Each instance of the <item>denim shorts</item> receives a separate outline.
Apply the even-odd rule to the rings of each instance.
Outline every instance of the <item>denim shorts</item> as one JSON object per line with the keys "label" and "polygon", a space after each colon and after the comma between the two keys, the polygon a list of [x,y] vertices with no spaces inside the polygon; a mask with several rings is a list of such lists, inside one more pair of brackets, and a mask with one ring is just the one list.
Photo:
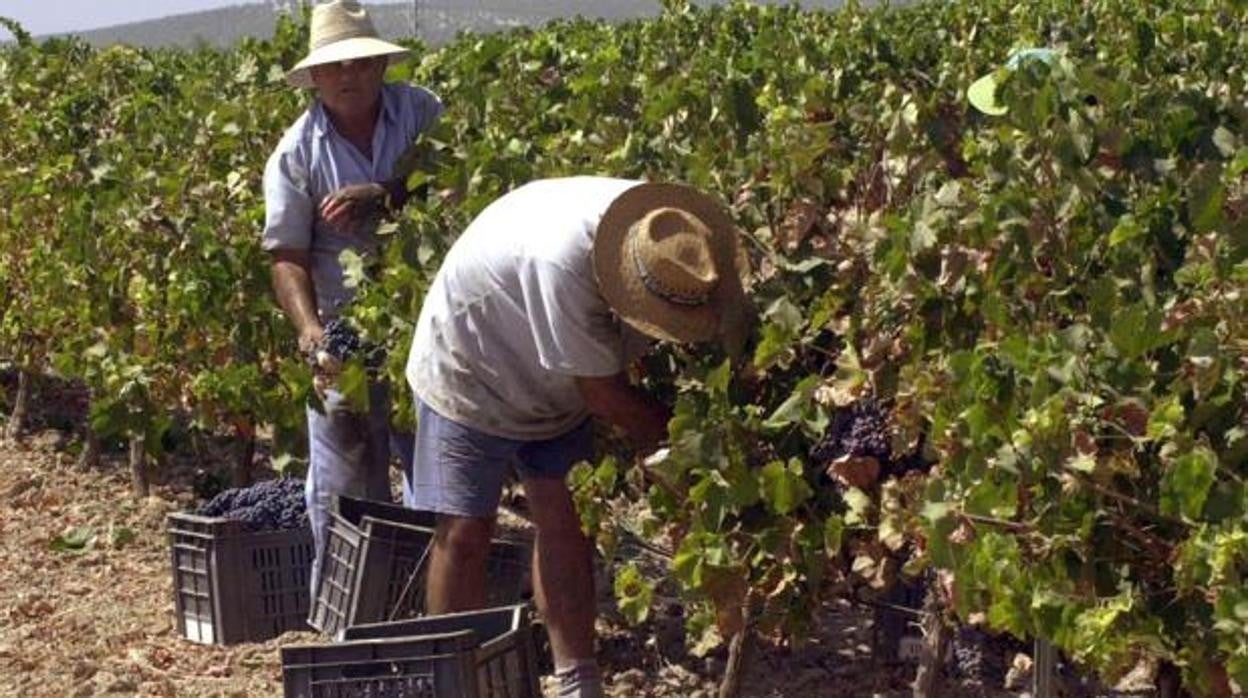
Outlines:
{"label": "denim shorts", "polygon": [[564,478],[575,464],[593,458],[593,428],[589,418],[568,432],[552,439],[533,441],[516,440],[491,435],[458,423],[435,412],[422,401],[418,403],[418,423],[411,472],[405,483],[404,501],[409,508],[459,516],[493,518],[496,514],[503,485],[510,469],[514,468],[522,478]]}

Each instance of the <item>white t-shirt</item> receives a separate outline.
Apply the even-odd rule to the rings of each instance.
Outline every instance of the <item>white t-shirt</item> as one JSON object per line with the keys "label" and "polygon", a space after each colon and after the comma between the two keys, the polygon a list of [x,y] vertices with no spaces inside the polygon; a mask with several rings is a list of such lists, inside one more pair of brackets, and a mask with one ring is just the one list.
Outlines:
{"label": "white t-shirt", "polygon": [[601,216],[616,197],[640,182],[602,177],[576,177],[533,181],[493,202],[476,218],[449,251],[424,300],[405,374],[417,397],[442,416],[486,433],[524,441],[554,438],[579,425],[588,412],[573,379],[578,376],[608,376],[620,372],[645,339],[617,321],[598,290],[592,266],[593,239]]}

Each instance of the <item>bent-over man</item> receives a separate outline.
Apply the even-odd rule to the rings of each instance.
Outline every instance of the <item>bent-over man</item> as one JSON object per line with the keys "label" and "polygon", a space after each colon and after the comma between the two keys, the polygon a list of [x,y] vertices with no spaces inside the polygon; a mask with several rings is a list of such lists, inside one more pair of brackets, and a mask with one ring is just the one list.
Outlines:
{"label": "bent-over man", "polygon": [[408,505],[440,514],[429,564],[426,605],[431,614],[467,610],[484,604],[486,559],[504,478],[512,466],[519,472],[536,530],[533,570],[535,598],[547,624],[563,696],[600,696],[601,681],[593,650],[594,604],[591,546],[583,534],[565,478],[573,464],[591,458],[591,414],[625,430],[641,447],[653,446],[665,437],[669,410],[629,384],[625,371],[634,337],[685,342],[740,338],[748,316],[741,280],[747,268],[736,228],[721,204],[688,187],[599,177],[575,177],[532,182],[499,198],[477,217],[449,251],[424,300],[406,371],[418,403],[418,429]]}

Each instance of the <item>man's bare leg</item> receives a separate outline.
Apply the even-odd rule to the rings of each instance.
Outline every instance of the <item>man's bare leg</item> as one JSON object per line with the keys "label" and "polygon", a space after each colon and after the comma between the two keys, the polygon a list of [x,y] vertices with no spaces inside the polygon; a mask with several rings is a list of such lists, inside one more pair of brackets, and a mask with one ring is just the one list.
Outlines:
{"label": "man's bare leg", "polygon": [[533,575],[535,600],[547,623],[556,669],[591,666],[593,679],[598,680],[594,659],[594,623],[596,612],[590,543],[583,534],[571,495],[564,481],[556,478],[525,478],[524,485],[537,533],[535,542]]}
{"label": "man's bare leg", "polygon": [[426,613],[441,614],[479,609],[485,605],[486,569],[494,523],[494,519],[439,515],[436,532],[431,547],[426,580]]}

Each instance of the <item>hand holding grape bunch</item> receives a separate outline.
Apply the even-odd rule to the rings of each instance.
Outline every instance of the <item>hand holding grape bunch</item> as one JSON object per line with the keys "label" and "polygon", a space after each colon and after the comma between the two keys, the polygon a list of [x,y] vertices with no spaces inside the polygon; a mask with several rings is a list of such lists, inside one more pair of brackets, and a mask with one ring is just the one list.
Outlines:
{"label": "hand holding grape bunch", "polygon": [[334,319],[326,324],[318,341],[304,351],[314,372],[314,387],[323,400],[326,391],[332,388],[346,361],[357,356],[363,359],[365,367],[371,370],[379,367],[384,356],[379,347],[363,341],[353,326],[341,319]]}

